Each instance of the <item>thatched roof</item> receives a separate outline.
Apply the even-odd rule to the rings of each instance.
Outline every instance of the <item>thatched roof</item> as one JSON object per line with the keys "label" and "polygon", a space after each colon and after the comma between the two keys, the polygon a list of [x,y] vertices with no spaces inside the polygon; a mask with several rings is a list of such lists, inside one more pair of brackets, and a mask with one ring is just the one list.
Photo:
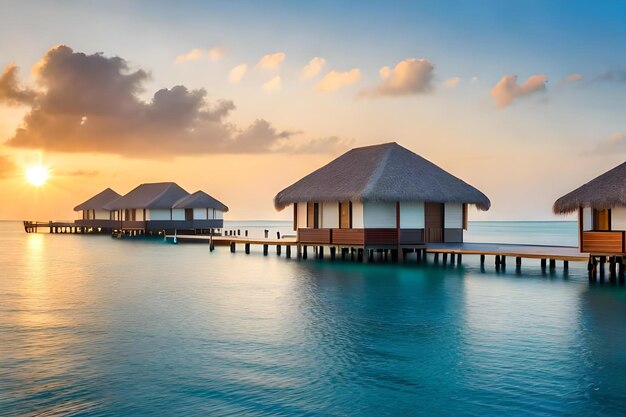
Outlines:
{"label": "thatched roof", "polygon": [[163,183],[152,183],[142,184],[118,199],[106,205],[106,208],[110,210],[121,209],[140,209],[144,208],[153,209],[169,209],[182,198],[190,194],[174,182],[165,182]]}
{"label": "thatched roof", "polygon": [[607,209],[619,206],[626,206],[626,161],[620,165],[614,168],[558,199],[553,206],[553,210],[555,214],[567,214],[575,211],[580,207],[588,207],[596,209]]}
{"label": "thatched roof", "polygon": [[425,159],[394,142],[382,144],[352,149],[334,160],[278,193],[275,198],[275,207],[280,210],[290,204],[298,202],[369,201],[416,201],[450,203],[464,203],[475,204],[480,210],[489,210],[490,200],[480,191]]}
{"label": "thatched roof", "polygon": [[226,212],[228,211],[228,207],[216,199],[206,193],[202,191],[198,191],[188,196],[184,197],[176,203],[173,207],[177,209],[192,208],[214,208]]}
{"label": "thatched roof", "polygon": [[105,205],[119,198],[121,195],[116,192],[110,188],[107,188],[84,202],[78,205],[74,209],[74,211],[93,210],[99,210],[104,209]]}

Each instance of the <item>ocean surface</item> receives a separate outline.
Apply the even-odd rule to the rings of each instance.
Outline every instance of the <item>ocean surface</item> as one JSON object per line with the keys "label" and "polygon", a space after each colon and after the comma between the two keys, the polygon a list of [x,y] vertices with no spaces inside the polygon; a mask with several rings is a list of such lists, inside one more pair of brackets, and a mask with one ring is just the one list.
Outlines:
{"label": "ocean surface", "polygon": [[[250,255],[220,247],[210,254],[206,244],[167,244],[158,239],[113,239],[108,236],[26,234],[17,222],[0,222],[0,415],[143,416],[147,415],[224,416],[614,416],[626,414],[626,290],[622,285],[589,284],[584,264],[572,264],[569,271],[542,272],[537,261],[525,261],[519,274],[514,268],[496,271],[490,258],[482,270],[476,257],[464,256],[462,266],[369,264],[310,259],[303,261],[263,254],[255,247]],[[465,236],[467,241],[576,245],[576,224],[569,222],[473,222]],[[261,234],[290,233],[288,222],[227,222],[227,227]]]}

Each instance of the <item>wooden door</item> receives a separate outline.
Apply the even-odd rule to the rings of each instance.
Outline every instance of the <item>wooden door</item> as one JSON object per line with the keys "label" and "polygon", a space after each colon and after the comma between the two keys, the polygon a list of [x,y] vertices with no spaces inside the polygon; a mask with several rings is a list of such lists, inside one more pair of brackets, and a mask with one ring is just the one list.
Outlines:
{"label": "wooden door", "polygon": [[352,206],[351,202],[339,202],[339,228],[344,229],[348,229],[352,227],[351,222],[352,224]]}
{"label": "wooden door", "polygon": [[319,204],[310,202],[307,205],[307,228],[315,228],[315,229],[319,228]]}
{"label": "wooden door", "polygon": [[185,210],[185,219],[186,221],[190,221],[193,220],[193,209],[187,208]]}
{"label": "wooden door", "polygon": [[439,203],[425,203],[424,207],[425,209],[425,242],[435,243],[439,243],[443,242],[443,214],[444,216],[443,208],[443,204]]}
{"label": "wooden door", "polygon": [[611,230],[610,219],[610,209],[605,209],[601,210],[593,209],[593,227],[595,231],[607,231]]}

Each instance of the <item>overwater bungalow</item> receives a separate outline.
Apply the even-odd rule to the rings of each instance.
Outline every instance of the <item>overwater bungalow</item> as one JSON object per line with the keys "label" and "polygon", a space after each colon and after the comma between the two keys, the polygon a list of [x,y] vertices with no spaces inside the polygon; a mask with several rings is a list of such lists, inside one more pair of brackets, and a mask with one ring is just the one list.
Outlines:
{"label": "overwater bungalow", "polygon": [[468,219],[468,205],[474,204],[479,210],[488,210],[491,202],[482,192],[427,160],[394,142],[352,149],[339,157],[278,193],[275,197],[275,207],[280,210],[293,205],[293,226],[297,233],[298,242],[303,245],[325,245],[374,249],[386,249],[415,248],[430,242],[462,242]]}
{"label": "overwater bungalow", "polygon": [[580,251],[594,255],[622,255],[626,253],[625,246],[626,214],[626,161],[560,198],[554,203],[553,210],[555,214],[563,214],[578,213],[579,245]]}
{"label": "overwater bungalow", "polygon": [[114,212],[104,207],[122,196],[110,188],[107,188],[74,208],[74,211],[80,212],[80,218],[74,223],[82,228],[87,228],[111,230],[117,225],[114,216]]}
{"label": "overwater bungalow", "polygon": [[170,182],[148,183],[140,185],[125,195],[106,205],[106,209],[113,211],[113,217],[118,223],[117,230],[149,232],[164,231],[168,233],[179,232],[192,232],[198,234],[208,233],[213,229],[223,229],[223,215],[228,209],[225,205],[204,192],[199,191],[191,195],[176,183]]}

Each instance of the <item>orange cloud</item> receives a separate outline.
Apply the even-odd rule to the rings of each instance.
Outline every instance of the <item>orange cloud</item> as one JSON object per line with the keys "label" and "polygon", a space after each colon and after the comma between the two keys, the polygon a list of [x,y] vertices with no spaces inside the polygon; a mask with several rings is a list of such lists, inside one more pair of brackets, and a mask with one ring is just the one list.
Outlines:
{"label": "orange cloud", "polygon": [[280,91],[281,87],[281,78],[280,76],[276,76],[271,79],[265,83],[263,84],[262,88],[264,92],[269,93],[274,93]]}
{"label": "orange cloud", "polygon": [[247,64],[240,64],[231,69],[229,73],[229,80],[231,83],[236,84],[240,83],[243,78],[247,72],[248,68]]}
{"label": "orange cloud", "polygon": [[320,73],[324,66],[326,62],[325,58],[317,57],[313,57],[309,62],[303,69],[301,74],[301,78],[305,80],[311,79],[315,77]]}
{"label": "orange cloud", "polygon": [[269,54],[264,56],[260,59],[256,65],[259,68],[267,70],[271,70],[278,69],[280,65],[285,58],[287,54],[280,52]]}
{"label": "orange cloud", "polygon": [[207,57],[214,61],[221,59],[224,54],[224,49],[216,47],[206,51],[203,49],[197,48],[193,49],[187,53],[179,55],[175,58],[174,62],[177,64],[181,64],[202,59]]}
{"label": "orange cloud", "polygon": [[316,90],[323,93],[336,91],[344,87],[352,85],[358,82],[360,78],[360,71],[357,67],[349,71],[343,72],[332,71],[328,73],[320,80],[316,86]]}
{"label": "orange cloud", "polygon": [[516,99],[530,95],[534,93],[545,91],[546,89],[547,76],[543,75],[534,75],[528,78],[524,83],[520,84],[516,83],[518,79],[517,75],[506,75],[491,89],[491,94],[496,103],[497,107],[502,108],[509,106]]}
{"label": "orange cloud", "polygon": [[453,87],[459,84],[461,80],[460,77],[456,76],[454,77],[450,78],[444,82],[447,87]]}
{"label": "orange cloud", "polygon": [[434,67],[428,60],[411,58],[400,62],[392,69],[386,66],[381,68],[379,72],[382,79],[382,83],[373,89],[365,90],[359,93],[359,97],[369,97],[392,96],[406,95],[422,93],[429,93],[432,89],[432,82]]}
{"label": "orange cloud", "polygon": [[[132,71],[125,60],[119,57],[108,57],[100,53],[89,55],[77,52],[66,46],[59,46],[48,51],[38,66],[37,80],[43,89],[32,99],[34,103],[13,136],[5,144],[15,147],[61,152],[82,152],[115,154],[137,158],[169,158],[178,155],[237,153],[287,152],[291,150],[288,140],[300,132],[288,130],[279,130],[263,119],[258,119],[244,129],[227,120],[236,107],[229,99],[209,103],[205,89],[189,90],[183,85],[159,89],[148,102],[143,100],[137,95],[142,92],[149,74],[141,69]],[[266,86],[266,91],[276,91],[280,86],[280,77],[274,77]],[[13,96],[4,95],[2,101],[14,100]]]}
{"label": "orange cloud", "polygon": [[0,102],[3,101],[10,105],[16,105],[33,104],[36,96],[36,92],[32,90],[21,88],[17,77],[18,69],[14,64],[9,64],[0,76]]}

